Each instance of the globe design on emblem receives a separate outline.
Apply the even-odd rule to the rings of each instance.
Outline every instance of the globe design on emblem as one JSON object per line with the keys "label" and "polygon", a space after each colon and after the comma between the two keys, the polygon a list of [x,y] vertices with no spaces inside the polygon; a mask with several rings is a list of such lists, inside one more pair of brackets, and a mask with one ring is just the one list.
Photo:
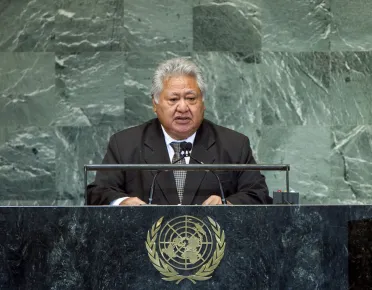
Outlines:
{"label": "globe design on emblem", "polygon": [[184,215],[170,220],[162,229],[160,233],[158,242],[161,255],[164,260],[173,267],[182,270],[190,270],[199,267],[208,261],[212,255],[213,247],[213,237],[207,225],[200,219],[190,216]]}

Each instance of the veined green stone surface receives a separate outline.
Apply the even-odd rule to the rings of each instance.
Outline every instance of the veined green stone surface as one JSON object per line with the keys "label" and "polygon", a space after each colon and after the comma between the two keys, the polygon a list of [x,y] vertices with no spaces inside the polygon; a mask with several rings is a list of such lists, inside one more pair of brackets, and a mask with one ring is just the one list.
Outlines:
{"label": "veined green stone surface", "polygon": [[[79,205],[83,203],[83,164],[101,162],[110,135],[117,131],[146,121],[154,117],[150,99],[151,79],[158,62],[177,56],[190,57],[203,69],[208,88],[205,100],[207,108],[205,116],[212,121],[236,130],[249,136],[257,163],[287,163],[291,164],[290,181],[291,189],[299,192],[303,204],[372,204],[372,55],[371,51],[372,1],[358,1],[241,0],[223,1],[200,0],[154,1],[137,0],[59,1],[54,5],[45,0],[21,1],[1,1],[0,7],[0,205]],[[271,192],[285,187],[284,172],[265,172]]]}

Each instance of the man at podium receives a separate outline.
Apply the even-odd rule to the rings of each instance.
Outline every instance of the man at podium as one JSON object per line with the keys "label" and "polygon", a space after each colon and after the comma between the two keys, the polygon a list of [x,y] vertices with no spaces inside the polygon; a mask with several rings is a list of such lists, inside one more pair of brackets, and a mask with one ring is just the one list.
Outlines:
{"label": "man at podium", "polygon": [[[153,109],[157,117],[145,123],[119,132],[111,136],[102,164],[164,164],[168,163],[239,164],[256,164],[248,137],[230,129],[215,124],[208,120],[204,119],[206,86],[200,69],[192,62],[184,58],[176,58],[165,61],[158,66],[153,77],[151,92]],[[211,172],[197,171],[179,171],[164,171],[157,175],[153,197],[153,204],[166,205],[189,205],[193,204],[204,205],[215,205],[222,204],[218,179]],[[139,205],[146,204],[149,199],[150,188],[156,172],[148,171],[97,171],[94,183],[88,185],[88,205]],[[216,171],[221,182],[228,204],[261,204],[270,203],[265,177],[258,171]],[[191,149],[191,157],[183,158],[181,152],[181,144],[188,144]]]}

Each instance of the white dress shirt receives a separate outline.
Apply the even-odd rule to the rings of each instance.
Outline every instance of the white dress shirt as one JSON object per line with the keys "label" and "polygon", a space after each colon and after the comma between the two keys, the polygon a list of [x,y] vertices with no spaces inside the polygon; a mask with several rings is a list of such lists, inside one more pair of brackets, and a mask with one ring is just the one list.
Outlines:
{"label": "white dress shirt", "polygon": [[[192,135],[186,139],[182,140],[176,140],[169,136],[162,126],[162,128],[164,135],[166,145],[169,156],[169,157],[171,163],[174,155],[174,151],[170,144],[173,142],[189,142],[193,144],[195,139],[196,133],[196,132]],[[185,157],[185,161],[187,165],[188,163],[189,165],[190,157]]]}
{"label": "white dress shirt", "polygon": [[[165,130],[163,126],[161,126],[164,136],[165,141],[167,148],[168,153],[170,162],[172,162],[173,157],[174,155],[174,151],[170,144],[173,142],[189,142],[193,144],[195,139],[196,133],[196,131],[194,134],[187,138],[183,140],[176,140],[171,137]],[[120,203],[130,197],[125,197],[114,200],[109,204],[115,206],[120,205]],[[185,157],[185,161],[188,165],[190,161],[190,157]]]}

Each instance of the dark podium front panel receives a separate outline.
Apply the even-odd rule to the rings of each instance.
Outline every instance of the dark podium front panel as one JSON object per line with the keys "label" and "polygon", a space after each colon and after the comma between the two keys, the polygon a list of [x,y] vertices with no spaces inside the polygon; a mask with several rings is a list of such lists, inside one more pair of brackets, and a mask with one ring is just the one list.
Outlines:
{"label": "dark podium front panel", "polygon": [[216,206],[212,207],[190,206],[186,207],[142,206],[135,207],[0,207],[0,289],[299,289],[372,289],[371,236],[372,206]]}

